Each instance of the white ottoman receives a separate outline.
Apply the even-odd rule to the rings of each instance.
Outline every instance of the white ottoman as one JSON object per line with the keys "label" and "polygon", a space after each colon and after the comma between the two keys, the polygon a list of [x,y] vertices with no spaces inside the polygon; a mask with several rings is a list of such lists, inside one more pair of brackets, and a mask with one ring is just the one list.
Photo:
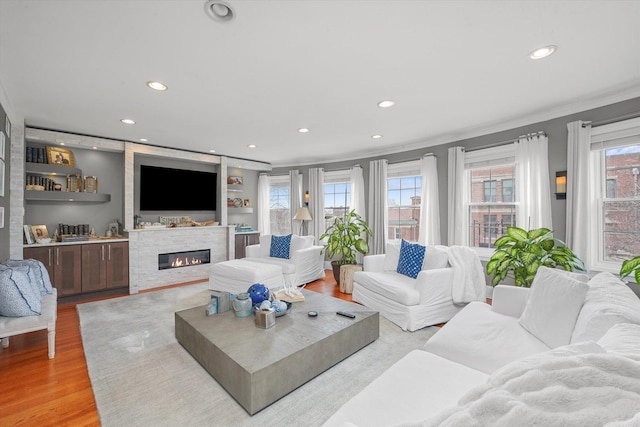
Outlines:
{"label": "white ottoman", "polygon": [[235,259],[213,264],[211,270],[209,284],[209,289],[229,292],[235,294],[242,292],[246,292],[251,285],[257,283],[261,283],[271,290],[283,287],[284,283],[283,277],[282,268],[278,266],[265,263],[253,262],[242,259]]}

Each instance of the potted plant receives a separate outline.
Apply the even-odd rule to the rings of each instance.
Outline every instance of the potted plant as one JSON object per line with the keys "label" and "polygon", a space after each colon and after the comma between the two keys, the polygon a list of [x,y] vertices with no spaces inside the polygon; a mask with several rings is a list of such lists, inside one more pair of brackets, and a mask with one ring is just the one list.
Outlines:
{"label": "potted plant", "polygon": [[620,271],[620,277],[623,278],[634,272],[634,278],[636,283],[640,285],[640,256],[636,256],[628,260],[623,261]]}
{"label": "potted plant", "polygon": [[560,240],[553,237],[552,231],[546,228],[540,228],[527,231],[517,227],[507,227],[507,234],[497,239],[494,244],[496,249],[486,266],[486,270],[489,275],[493,275],[492,283],[494,287],[508,276],[513,278],[516,286],[530,287],[537,271],[540,266],[544,266],[552,268],[561,267],[568,271],[576,270],[585,271],[584,265],[580,258]]}
{"label": "potted plant", "polygon": [[326,245],[322,251],[327,253],[328,257],[332,259],[337,256],[339,258],[331,261],[332,267],[336,281],[339,285],[340,267],[346,264],[356,264],[356,253],[366,254],[370,251],[366,239],[366,235],[373,235],[365,220],[352,209],[345,217],[336,217],[333,222],[320,237],[321,240],[326,239]]}

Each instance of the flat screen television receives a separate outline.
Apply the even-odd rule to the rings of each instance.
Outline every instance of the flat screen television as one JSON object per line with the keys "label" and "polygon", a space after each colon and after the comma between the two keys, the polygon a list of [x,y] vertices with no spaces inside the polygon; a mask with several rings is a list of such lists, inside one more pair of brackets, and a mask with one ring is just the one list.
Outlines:
{"label": "flat screen television", "polygon": [[209,172],[141,165],[140,170],[140,211],[216,211],[217,182],[217,173]]}

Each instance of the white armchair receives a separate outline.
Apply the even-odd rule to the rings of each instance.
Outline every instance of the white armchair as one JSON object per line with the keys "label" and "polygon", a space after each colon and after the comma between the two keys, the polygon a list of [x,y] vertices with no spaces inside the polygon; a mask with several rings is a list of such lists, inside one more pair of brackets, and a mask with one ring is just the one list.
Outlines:
{"label": "white armchair", "polygon": [[354,273],[353,300],[379,312],[383,316],[404,330],[413,331],[450,320],[463,307],[452,303],[452,286],[454,269],[449,266],[447,250],[428,247],[424,265],[415,279],[396,272],[399,250],[390,243],[387,247],[387,254],[364,256],[363,271]]}
{"label": "white armchair", "polygon": [[290,287],[302,285],[324,277],[324,257],[321,253],[322,247],[314,245],[314,236],[302,236],[292,235],[290,250],[288,259],[272,257],[270,255],[271,239],[271,235],[262,235],[260,238],[260,244],[246,247],[246,261],[267,263],[272,265],[276,265],[282,268],[285,284]]}

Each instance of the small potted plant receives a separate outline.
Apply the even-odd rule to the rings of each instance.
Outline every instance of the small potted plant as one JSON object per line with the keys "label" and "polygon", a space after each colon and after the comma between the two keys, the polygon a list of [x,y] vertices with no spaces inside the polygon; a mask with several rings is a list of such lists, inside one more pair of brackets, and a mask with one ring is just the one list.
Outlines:
{"label": "small potted plant", "polygon": [[345,217],[336,217],[333,222],[320,237],[321,240],[326,239],[326,245],[323,249],[330,259],[337,258],[331,262],[335,279],[339,285],[340,267],[347,264],[356,264],[356,253],[366,254],[370,251],[366,238],[367,235],[371,236],[373,235],[365,220],[352,209]]}
{"label": "small potted plant", "polygon": [[492,283],[494,287],[508,276],[513,278],[516,286],[530,287],[537,271],[540,266],[544,266],[552,268],[561,267],[568,271],[576,270],[585,271],[584,265],[580,258],[560,240],[553,237],[552,231],[546,228],[540,228],[527,231],[517,227],[507,227],[507,234],[497,239],[494,244],[496,249],[486,266],[486,270],[489,275],[493,275]]}
{"label": "small potted plant", "polygon": [[636,256],[628,260],[623,261],[620,271],[620,277],[623,278],[633,273],[634,275],[635,282],[640,285],[640,256]]}

